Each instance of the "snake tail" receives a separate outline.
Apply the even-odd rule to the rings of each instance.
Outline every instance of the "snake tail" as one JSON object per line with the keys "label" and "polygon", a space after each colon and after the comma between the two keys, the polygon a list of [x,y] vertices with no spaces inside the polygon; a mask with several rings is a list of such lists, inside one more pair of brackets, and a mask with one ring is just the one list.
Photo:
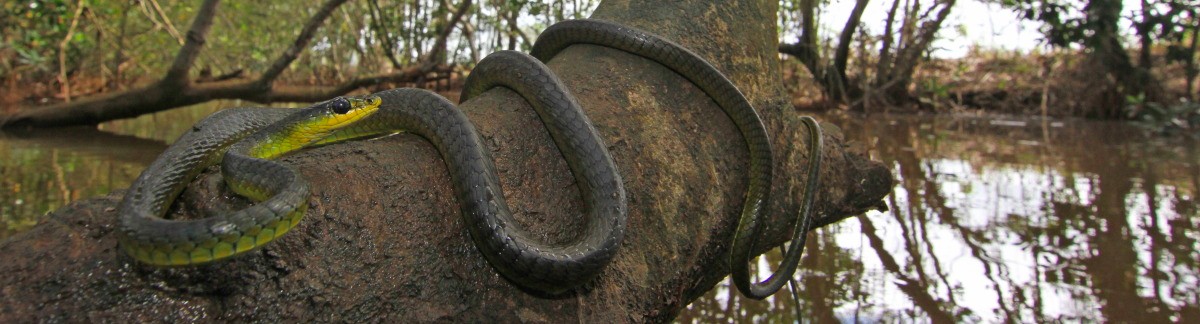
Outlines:
{"label": "snake tail", "polygon": [[820,185],[820,174],[823,145],[822,129],[812,117],[803,116],[800,121],[806,126],[809,137],[809,145],[806,183],[804,187],[796,220],[792,231],[793,235],[788,248],[784,251],[784,257],[776,271],[766,279],[759,282],[752,282],[749,275],[749,267],[755,245],[761,235],[762,229],[758,219],[740,219],[738,230],[735,234],[735,244],[731,252],[731,276],[735,284],[745,296],[756,299],[763,299],[774,294],[791,280],[797,268],[805,246],[807,235],[813,223],[812,209],[817,189]]}

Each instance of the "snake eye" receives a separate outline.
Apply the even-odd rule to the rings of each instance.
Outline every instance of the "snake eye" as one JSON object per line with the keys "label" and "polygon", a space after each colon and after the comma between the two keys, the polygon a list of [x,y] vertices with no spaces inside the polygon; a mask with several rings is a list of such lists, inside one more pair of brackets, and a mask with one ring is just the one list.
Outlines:
{"label": "snake eye", "polygon": [[344,98],[335,98],[331,105],[331,107],[334,112],[338,114],[344,114],[350,111],[351,106],[348,100]]}

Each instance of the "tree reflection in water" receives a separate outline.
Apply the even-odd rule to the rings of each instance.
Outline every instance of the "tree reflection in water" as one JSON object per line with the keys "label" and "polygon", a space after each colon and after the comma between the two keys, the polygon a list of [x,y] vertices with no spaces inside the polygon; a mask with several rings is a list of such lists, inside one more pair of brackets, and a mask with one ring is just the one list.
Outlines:
{"label": "tree reflection in water", "polygon": [[197,121],[218,110],[243,104],[236,101],[216,101],[188,108],[172,110],[130,119],[105,123],[96,128],[74,128],[0,132],[0,240],[31,227],[42,221],[46,214],[72,201],[107,194],[112,191],[127,188],[135,177],[167,147],[167,143],[175,139]]}
{"label": "tree reflection in water", "polygon": [[[822,118],[840,126],[847,138],[867,147],[873,158],[892,166],[899,183],[887,199],[891,212],[863,215],[813,232],[800,273],[800,315],[807,320],[824,323],[893,321],[972,322],[1118,321],[1123,322],[1200,322],[1200,214],[1195,200],[1200,183],[1200,148],[1196,142],[1148,137],[1136,129],[1119,123],[1084,121],[998,120],[994,118],[888,116]],[[681,312],[679,322],[793,322],[796,310],[789,294],[780,293],[764,302],[745,299],[725,282]],[[766,258],[778,263],[777,253]]]}

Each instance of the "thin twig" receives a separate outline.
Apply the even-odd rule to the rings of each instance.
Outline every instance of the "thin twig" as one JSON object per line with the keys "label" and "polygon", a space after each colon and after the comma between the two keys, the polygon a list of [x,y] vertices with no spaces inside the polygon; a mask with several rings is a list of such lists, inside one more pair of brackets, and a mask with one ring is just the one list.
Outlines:
{"label": "thin twig", "polygon": [[179,44],[182,45],[185,43],[183,36],[179,32],[173,25],[173,23],[165,13],[161,7],[156,0],[149,0],[151,5],[161,19],[163,24],[171,36],[176,39]]}
{"label": "thin twig", "polygon": [[71,23],[65,36],[60,43],[58,52],[59,70],[59,75],[62,92],[66,102],[71,102],[71,96],[70,83],[67,75],[66,66],[66,52],[71,38],[72,38],[80,18],[86,5],[83,0],[79,0],[78,4]]}

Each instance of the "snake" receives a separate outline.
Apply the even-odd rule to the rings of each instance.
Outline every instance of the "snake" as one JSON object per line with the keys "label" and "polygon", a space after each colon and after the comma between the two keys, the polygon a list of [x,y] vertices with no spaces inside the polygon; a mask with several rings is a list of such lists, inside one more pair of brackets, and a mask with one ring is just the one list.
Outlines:
{"label": "snake", "polygon": [[[197,123],[174,142],[134,180],[118,207],[120,244],[127,253],[139,261],[156,266],[178,266],[200,264],[223,259],[255,249],[281,236],[298,224],[308,206],[309,184],[288,166],[268,159],[327,138],[337,130],[377,111],[381,103],[379,97],[357,98],[338,97],[300,110],[279,108],[236,108],[219,111]],[[222,172],[230,187],[237,193],[260,202],[250,207],[217,217],[183,220],[163,218],[170,206],[191,180],[208,167],[222,161]]]}
{"label": "snake", "polygon": [[[714,99],[739,129],[750,151],[750,183],[731,254],[737,259],[740,249],[756,235],[771,179],[771,146],[760,117],[736,86],[711,64],[681,45],[644,31],[601,20],[585,19],[562,21],[547,28],[536,40],[530,54],[501,50],[482,59],[467,78],[460,99],[464,102],[494,88],[506,88],[523,97],[537,113],[574,176],[586,206],[584,231],[573,242],[546,244],[515,222],[502,193],[494,163],[478,132],[463,112],[445,98],[427,90],[406,88],[386,90],[361,98],[340,97],[302,109],[246,108],[227,110],[206,118],[173,144],[135,180],[120,207],[121,246],[136,260],[156,266],[196,265],[225,259],[262,247],[297,225],[307,208],[308,186],[296,170],[271,159],[300,148],[404,132],[418,135],[432,143],[443,159],[469,235],[480,253],[501,276],[528,292],[550,295],[564,294],[591,282],[614,259],[626,231],[628,209],[623,181],[602,139],[566,86],[543,64],[571,45],[590,44],[621,50],[654,61],[687,78]],[[196,220],[176,220],[163,218],[175,198],[203,169],[220,162],[223,177],[232,190],[259,203],[232,213]]]}
{"label": "snake", "polygon": [[763,299],[775,293],[792,278],[803,251],[806,235],[813,223],[812,207],[816,191],[820,183],[820,163],[823,144],[820,126],[811,116],[800,117],[809,134],[808,175],[801,201],[802,206],[794,226],[791,243],[779,268],[765,280],[755,283],[750,280],[749,262],[762,231],[761,221],[764,217],[772,176],[772,145],[757,111],[731,80],[701,57],[683,46],[650,33],[634,28],[599,20],[584,19],[566,21],[550,26],[540,35],[531,52],[534,57],[546,59],[568,46],[583,43],[614,48],[655,61],[689,80],[713,99],[733,122],[745,141],[749,152],[749,182],[742,209],[729,252],[730,277],[743,295],[756,299]]}

